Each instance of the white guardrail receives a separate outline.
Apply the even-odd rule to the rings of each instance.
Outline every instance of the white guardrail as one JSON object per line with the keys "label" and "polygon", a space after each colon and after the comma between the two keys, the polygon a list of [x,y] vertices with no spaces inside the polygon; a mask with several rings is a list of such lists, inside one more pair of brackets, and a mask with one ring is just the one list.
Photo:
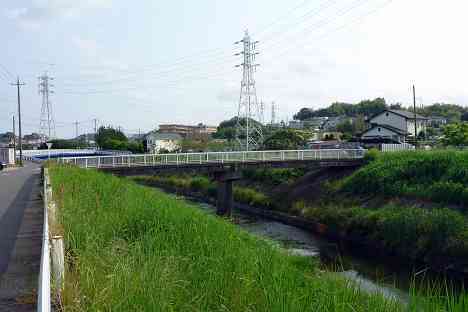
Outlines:
{"label": "white guardrail", "polygon": [[222,152],[188,153],[164,154],[147,154],[107,156],[73,157],[59,158],[56,160],[60,163],[73,164],[83,168],[106,168],[121,167],[144,166],[174,166],[195,164],[232,163],[265,162],[301,161],[320,160],[347,160],[362,159],[367,151],[363,149],[322,149],[320,150],[282,150],[256,151]]}
{"label": "white guardrail", "polygon": [[43,194],[44,210],[43,236],[42,241],[41,259],[40,266],[40,270],[38,284],[38,291],[37,312],[47,312],[51,311],[51,288],[50,277],[51,273],[50,266],[50,250],[49,237],[48,214],[48,203],[50,199],[49,196],[50,193],[48,189],[50,183],[49,181],[49,177],[47,173],[48,168],[44,168]]}

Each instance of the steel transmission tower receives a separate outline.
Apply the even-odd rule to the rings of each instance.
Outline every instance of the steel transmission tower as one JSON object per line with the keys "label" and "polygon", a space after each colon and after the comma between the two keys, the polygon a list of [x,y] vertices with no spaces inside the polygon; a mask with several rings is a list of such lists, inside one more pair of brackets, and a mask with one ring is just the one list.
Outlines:
{"label": "steel transmission tower", "polygon": [[257,55],[256,48],[258,41],[252,42],[247,30],[245,31],[245,35],[243,39],[235,43],[238,44],[243,43],[243,51],[235,54],[243,56],[243,63],[235,67],[242,67],[243,71],[241,86],[237,120],[236,129],[236,140],[242,150],[254,150],[261,146],[263,142],[262,124],[260,124],[262,111],[258,103],[257,99],[254,75],[256,67],[260,65],[255,63],[256,55]]}
{"label": "steel transmission tower", "polygon": [[39,81],[39,92],[42,96],[42,101],[40,123],[40,133],[42,141],[45,142],[50,139],[56,136],[55,129],[55,121],[53,117],[52,104],[50,100],[50,95],[55,92],[50,89],[54,86],[49,82],[54,79],[48,75],[46,71],[42,76],[38,77]]}

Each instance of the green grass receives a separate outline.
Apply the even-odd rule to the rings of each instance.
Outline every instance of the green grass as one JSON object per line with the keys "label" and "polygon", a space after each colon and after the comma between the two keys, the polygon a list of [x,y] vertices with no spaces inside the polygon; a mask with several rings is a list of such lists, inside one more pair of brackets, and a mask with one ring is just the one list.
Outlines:
{"label": "green grass", "polygon": [[[200,192],[207,196],[215,197],[217,193],[217,187],[215,182],[204,176],[174,175],[162,175],[160,176],[140,176],[131,178],[135,181],[143,183],[148,183],[155,182],[159,184],[168,186],[180,189],[196,191]],[[268,196],[252,188],[237,186],[233,186],[233,197],[235,201],[254,206],[264,208],[268,208],[272,207],[272,203]]]}
{"label": "green grass", "polygon": [[66,286],[64,297],[65,308],[69,311],[306,311],[406,311],[404,307],[377,294],[372,295],[366,294],[334,275],[318,271],[314,262],[306,258],[289,255],[269,242],[252,236],[229,222],[208,214],[185,202],[153,189],[137,185],[133,182],[93,171],[70,167],[52,166],[50,170],[55,199],[58,205],[65,235],[67,259]]}
{"label": "green grass", "polygon": [[455,204],[468,207],[468,151],[446,151],[420,151],[389,153],[381,153],[373,156],[371,162],[343,181],[341,186],[343,191],[356,195],[363,194],[391,196],[397,196],[401,195],[430,200],[435,202]]}
{"label": "green grass", "polygon": [[378,209],[359,207],[340,207],[336,206],[304,207],[303,203],[298,203],[295,210],[301,210],[305,217],[324,223],[332,229],[349,234],[357,234],[361,237],[366,238],[390,253],[394,253],[415,259],[422,259],[430,261],[442,256],[462,261],[468,266],[468,219],[462,213],[445,208],[436,208],[429,210],[413,207],[404,207],[393,205],[387,205]]}

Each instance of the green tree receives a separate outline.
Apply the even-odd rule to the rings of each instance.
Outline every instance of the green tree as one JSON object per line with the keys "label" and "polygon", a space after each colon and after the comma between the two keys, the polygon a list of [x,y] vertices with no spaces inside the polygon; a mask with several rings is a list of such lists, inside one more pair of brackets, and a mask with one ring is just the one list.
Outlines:
{"label": "green tree", "polygon": [[468,122],[468,108],[461,116],[461,120],[467,122]]}
{"label": "green tree", "polygon": [[457,146],[468,145],[468,122],[465,122],[461,123],[455,123],[445,126],[444,131],[444,135],[443,144],[449,146]]}
{"label": "green tree", "polygon": [[312,136],[308,132],[290,129],[282,129],[277,131],[265,140],[264,145],[265,149],[270,150],[292,149],[296,149],[303,148],[307,142],[307,140]]}

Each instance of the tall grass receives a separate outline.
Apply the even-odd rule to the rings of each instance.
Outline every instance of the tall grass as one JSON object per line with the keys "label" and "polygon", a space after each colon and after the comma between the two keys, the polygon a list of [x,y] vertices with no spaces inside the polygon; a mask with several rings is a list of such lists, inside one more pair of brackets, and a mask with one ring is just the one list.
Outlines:
{"label": "tall grass", "polygon": [[365,166],[343,181],[342,189],[353,194],[376,194],[393,196],[398,195],[404,195],[417,197],[443,203],[450,203],[468,206],[468,152],[464,151],[420,151],[389,153],[381,153],[369,164]]}
{"label": "tall grass", "polygon": [[415,259],[424,259],[428,261],[442,256],[455,259],[464,263],[468,268],[468,219],[459,212],[444,208],[427,210],[415,207],[404,207],[393,205],[387,205],[378,209],[359,207],[341,207],[337,206],[305,207],[301,202],[296,209],[302,211],[306,217],[321,222],[338,231],[344,231],[349,234],[356,234],[371,241],[376,245],[383,247],[390,253],[395,253]]}
{"label": "tall grass", "polygon": [[267,241],[254,237],[226,221],[207,214],[191,205],[156,190],[137,185],[128,180],[78,168],[53,166],[50,170],[54,195],[60,210],[60,219],[64,227],[67,257],[65,308],[70,311],[308,311],[405,311],[404,307],[377,294],[368,295],[333,275],[316,270],[314,262],[306,258],[288,255]]}
{"label": "tall grass", "polygon": [[[204,176],[191,176],[185,175],[169,176],[163,175],[161,176],[143,176],[133,177],[132,179],[138,182],[147,183],[155,182],[159,184],[168,186],[180,189],[196,191],[200,192],[207,196],[215,197],[217,193],[217,187],[215,182]],[[272,202],[268,196],[252,188],[237,186],[233,186],[233,197],[235,201],[254,206],[264,208],[268,208],[272,207]]]}

